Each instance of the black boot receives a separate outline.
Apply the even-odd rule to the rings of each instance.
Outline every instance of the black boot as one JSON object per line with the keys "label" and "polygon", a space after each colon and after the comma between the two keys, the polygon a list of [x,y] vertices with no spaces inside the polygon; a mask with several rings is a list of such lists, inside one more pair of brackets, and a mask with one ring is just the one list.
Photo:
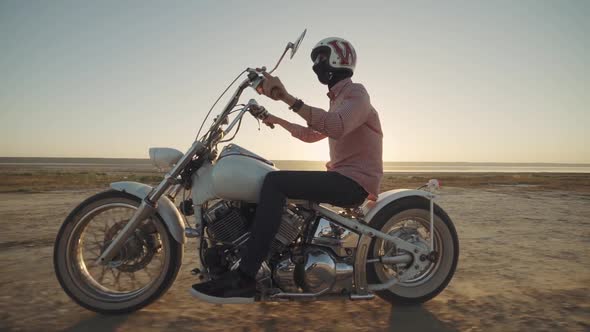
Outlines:
{"label": "black boot", "polygon": [[254,302],[254,298],[256,293],[256,280],[243,273],[238,270],[227,272],[221,275],[219,279],[213,280],[203,283],[193,285],[191,291],[192,295],[200,299],[211,303],[220,304],[232,304],[250,303]]}

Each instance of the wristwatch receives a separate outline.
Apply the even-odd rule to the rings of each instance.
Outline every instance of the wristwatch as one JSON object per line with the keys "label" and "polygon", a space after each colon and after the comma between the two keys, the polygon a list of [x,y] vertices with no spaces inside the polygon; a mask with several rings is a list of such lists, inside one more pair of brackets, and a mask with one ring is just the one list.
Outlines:
{"label": "wristwatch", "polygon": [[300,110],[304,103],[301,99],[296,99],[296,100],[289,108],[289,109],[295,111],[293,112],[298,112]]}

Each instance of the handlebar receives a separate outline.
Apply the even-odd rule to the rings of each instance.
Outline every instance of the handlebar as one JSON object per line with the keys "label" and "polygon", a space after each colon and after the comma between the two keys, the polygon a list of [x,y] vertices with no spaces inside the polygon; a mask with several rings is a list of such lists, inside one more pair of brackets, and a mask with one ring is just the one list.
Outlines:
{"label": "handlebar", "polygon": [[[260,72],[265,72],[267,67],[263,67],[259,70],[250,68],[247,68],[248,76],[252,86],[259,94],[263,94],[262,85],[265,79],[264,76],[259,75]],[[275,87],[270,92],[270,97],[275,100],[280,100],[282,96],[280,90]]]}
{"label": "handlebar", "polygon": [[[209,132],[219,130],[220,126],[227,123],[227,117],[236,105],[244,89],[249,86],[261,93],[262,85],[265,77],[259,74],[267,69],[263,67],[259,69],[248,68],[244,71],[248,72],[248,76],[238,87],[220,115],[214,119],[214,124],[210,127]],[[266,119],[268,117],[269,113],[252,98],[247,105],[243,108],[241,113],[229,126],[227,132],[229,132],[234,126],[236,122],[243,114],[243,112],[248,111],[256,118],[262,120]],[[274,128],[274,124],[267,124],[272,128]]]}

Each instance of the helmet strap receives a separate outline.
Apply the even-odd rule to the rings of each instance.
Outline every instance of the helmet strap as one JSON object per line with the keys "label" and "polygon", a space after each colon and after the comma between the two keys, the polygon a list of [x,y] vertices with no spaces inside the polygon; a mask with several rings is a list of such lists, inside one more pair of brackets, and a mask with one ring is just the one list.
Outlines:
{"label": "helmet strap", "polygon": [[330,74],[329,79],[328,86],[330,89],[339,82],[350,77],[352,77],[352,72],[349,70],[334,70],[336,71],[332,71],[328,74]]}

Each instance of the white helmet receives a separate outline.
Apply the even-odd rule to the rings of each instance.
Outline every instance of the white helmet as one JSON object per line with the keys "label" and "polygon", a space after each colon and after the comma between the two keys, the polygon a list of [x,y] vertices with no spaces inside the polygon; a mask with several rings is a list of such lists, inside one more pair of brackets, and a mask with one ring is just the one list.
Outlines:
{"label": "white helmet", "polygon": [[354,73],[357,58],[356,53],[351,43],[342,38],[334,37],[330,37],[322,40],[315,45],[311,53],[311,58],[314,63],[318,60],[317,57],[321,51],[327,51],[329,54],[328,65],[334,69],[347,69]]}

